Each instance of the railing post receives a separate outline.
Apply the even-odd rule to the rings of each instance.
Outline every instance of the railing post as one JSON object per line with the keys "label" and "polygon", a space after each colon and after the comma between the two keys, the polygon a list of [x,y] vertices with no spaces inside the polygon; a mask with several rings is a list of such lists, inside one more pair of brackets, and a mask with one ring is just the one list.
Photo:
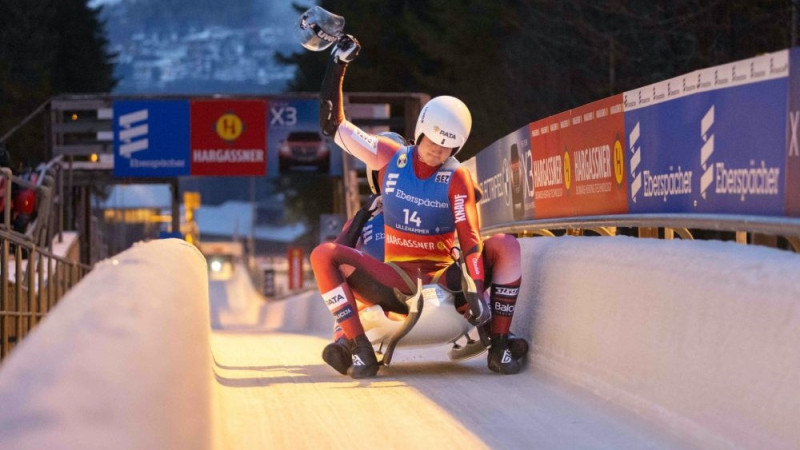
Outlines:
{"label": "railing post", "polygon": [[51,256],[47,256],[47,291],[48,305],[48,309],[51,309],[55,304],[55,289],[53,288],[54,280],[54,276],[53,259]]}
{"label": "railing post", "polygon": [[5,200],[3,206],[3,222],[5,230],[11,230],[11,210],[12,188],[12,177],[13,175],[11,169],[4,167],[0,168],[0,174],[3,179],[3,197]]}
{"label": "railing post", "polygon": [[0,309],[3,311],[0,314],[0,327],[2,330],[0,333],[0,358],[7,356],[10,350],[9,341],[9,328],[10,322],[9,309],[9,294],[8,283],[9,279],[8,266],[8,260],[9,244],[8,239],[3,238],[0,251],[0,282],[3,284],[0,287]]}
{"label": "railing post", "polygon": [[23,274],[22,269],[22,247],[16,244],[14,253],[15,265],[14,290],[14,298],[15,310],[17,314],[16,321],[16,343],[19,344],[19,343],[26,333],[23,327],[23,318],[27,308],[22,307],[24,306],[22,291],[22,278]]}
{"label": "railing post", "polygon": [[28,288],[28,292],[27,296],[31,311],[31,329],[37,324],[39,311],[37,302],[35,278],[36,268],[36,262],[38,255],[36,248],[34,247],[30,252],[28,258],[28,268],[26,272],[26,279]]}
{"label": "railing post", "polygon": [[47,313],[49,309],[47,304],[42,292],[44,284],[44,256],[42,253],[38,253],[36,272],[37,282],[36,294],[37,298],[37,302],[39,302],[39,308],[43,315]]}

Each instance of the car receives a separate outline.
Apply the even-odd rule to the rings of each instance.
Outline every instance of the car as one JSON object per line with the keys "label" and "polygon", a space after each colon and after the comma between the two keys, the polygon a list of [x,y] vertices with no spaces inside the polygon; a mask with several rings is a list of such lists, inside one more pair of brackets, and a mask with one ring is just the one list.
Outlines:
{"label": "car", "polygon": [[330,156],[327,142],[325,140],[318,131],[291,131],[284,140],[279,143],[279,168],[281,173],[285,173],[291,170],[314,170],[320,173],[328,173],[330,165]]}

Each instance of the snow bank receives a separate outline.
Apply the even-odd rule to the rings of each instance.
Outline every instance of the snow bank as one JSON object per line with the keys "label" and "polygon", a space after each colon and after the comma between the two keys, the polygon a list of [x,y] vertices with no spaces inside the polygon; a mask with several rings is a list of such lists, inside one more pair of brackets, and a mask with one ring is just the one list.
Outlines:
{"label": "snow bank", "polygon": [[203,449],[212,446],[212,426],[209,333],[208,284],[205,260],[195,247],[180,240],[170,239],[140,244],[98,265],[90,274],[68,293],[0,367],[0,448],[47,448],[144,448]]}
{"label": "snow bank", "polygon": [[707,448],[745,447],[752,448],[800,448],[800,385],[797,381],[800,365],[800,256],[786,251],[723,242],[640,239],[621,237],[565,237],[521,239],[525,277],[513,329],[533,339],[532,370],[546,369],[661,424]]}

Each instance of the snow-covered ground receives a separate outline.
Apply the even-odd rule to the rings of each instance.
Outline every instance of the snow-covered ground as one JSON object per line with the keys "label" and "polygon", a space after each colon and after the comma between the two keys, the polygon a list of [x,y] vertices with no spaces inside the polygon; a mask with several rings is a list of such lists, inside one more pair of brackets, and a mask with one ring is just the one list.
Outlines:
{"label": "snow-covered ground", "polygon": [[800,256],[785,251],[718,242],[661,241],[628,238],[564,237],[522,239],[525,278],[512,329],[533,341],[531,360],[522,374],[505,377],[490,373],[481,358],[458,364],[447,361],[444,347],[397,350],[391,367],[383,368],[376,379],[357,381],[338,374],[322,362],[319,354],[329,338],[332,320],[317,293],[311,292],[268,304],[253,289],[240,266],[231,279],[207,281],[205,260],[191,247],[175,239],[141,244],[99,266],[57,306],[0,368],[0,448],[375,448],[461,447],[478,448],[800,448],[800,386],[795,381],[800,362]]}

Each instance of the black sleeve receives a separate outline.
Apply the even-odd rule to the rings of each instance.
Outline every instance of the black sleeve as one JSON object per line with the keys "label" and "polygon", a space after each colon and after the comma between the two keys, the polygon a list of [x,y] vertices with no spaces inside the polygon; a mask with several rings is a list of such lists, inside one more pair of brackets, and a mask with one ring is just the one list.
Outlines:
{"label": "black sleeve", "polygon": [[335,242],[352,248],[355,248],[357,244],[364,226],[371,217],[371,213],[361,208],[356,214],[350,224],[337,238]]}
{"label": "black sleeve", "polygon": [[325,136],[330,136],[334,135],[339,125],[345,119],[344,114],[342,92],[342,85],[347,63],[336,62],[335,58],[331,56],[328,62],[320,93],[320,128]]}

